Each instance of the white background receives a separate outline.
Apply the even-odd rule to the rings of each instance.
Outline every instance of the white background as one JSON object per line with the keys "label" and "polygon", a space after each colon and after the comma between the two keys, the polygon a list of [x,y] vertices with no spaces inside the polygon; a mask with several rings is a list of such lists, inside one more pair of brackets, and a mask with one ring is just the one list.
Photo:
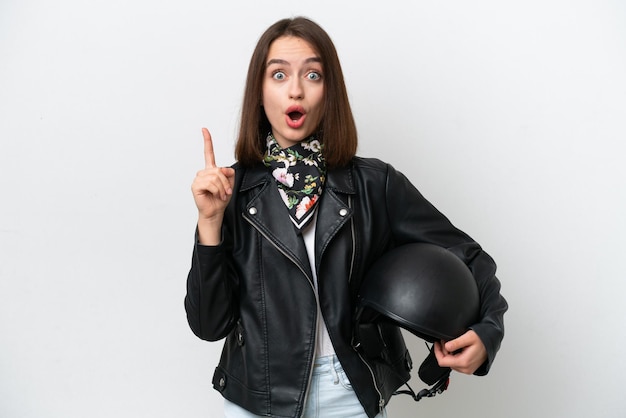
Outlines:
{"label": "white background", "polygon": [[[381,157],[406,174],[451,221],[474,237],[496,260],[510,310],[506,317],[507,334],[491,373],[484,378],[454,374],[450,390],[438,397],[414,403],[409,397],[392,399],[390,417],[626,417],[625,319],[626,173],[623,143],[626,137],[626,5],[619,0],[433,1],[347,1],[55,0],[0,0],[0,410],[1,418],[221,417],[221,399],[209,383],[223,344],[202,342],[187,327],[183,304],[196,215],[189,187],[196,171],[203,167],[201,126],[212,129],[219,165],[231,164],[247,63],[259,35],[276,19],[303,14],[315,20],[330,33],[340,54],[360,135],[359,155]],[[426,355],[422,341],[408,338],[416,364]],[[424,387],[414,376],[412,387]]]}

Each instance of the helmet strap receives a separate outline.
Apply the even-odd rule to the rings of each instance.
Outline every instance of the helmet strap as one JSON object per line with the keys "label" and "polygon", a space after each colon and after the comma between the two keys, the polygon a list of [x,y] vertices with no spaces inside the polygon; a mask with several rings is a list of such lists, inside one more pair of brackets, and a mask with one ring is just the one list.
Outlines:
{"label": "helmet strap", "polygon": [[441,393],[447,389],[449,384],[449,373],[444,377],[443,377],[438,381],[430,388],[423,389],[416,394],[414,390],[410,387],[408,383],[405,383],[405,386],[410,390],[400,390],[393,393],[393,395],[403,394],[407,394],[411,396],[416,402],[426,397],[433,397]]}
{"label": "helmet strap", "polygon": [[446,367],[440,367],[437,362],[434,352],[434,345],[429,348],[429,354],[421,365],[418,372],[420,379],[429,385],[433,385],[429,388],[423,389],[416,394],[414,390],[406,382],[405,384],[409,390],[396,391],[393,395],[400,394],[408,394],[416,401],[426,397],[433,397],[436,395],[441,393],[447,389],[449,384],[449,377],[451,373],[451,369]]}
{"label": "helmet strap", "polygon": [[451,369],[447,367],[443,367],[439,366],[434,350],[434,345],[429,347],[427,343],[426,345],[429,349],[429,353],[420,366],[418,373],[419,376],[422,381],[429,385],[433,385],[448,377],[451,373]]}

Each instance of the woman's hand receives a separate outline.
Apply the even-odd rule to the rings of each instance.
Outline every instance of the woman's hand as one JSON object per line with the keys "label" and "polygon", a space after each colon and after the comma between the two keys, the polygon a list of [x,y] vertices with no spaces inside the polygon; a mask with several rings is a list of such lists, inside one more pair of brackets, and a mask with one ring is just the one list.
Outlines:
{"label": "woman's hand", "polygon": [[448,367],[456,371],[466,374],[472,374],[484,363],[487,358],[487,352],[485,347],[479,337],[472,329],[455,339],[447,342],[435,342],[434,347],[435,355],[440,367]]}
{"label": "woman's hand", "polygon": [[207,129],[203,127],[205,168],[198,172],[192,184],[192,192],[198,211],[198,226],[200,243],[206,245],[218,245],[221,239],[221,226],[224,212],[231,198],[234,185],[235,170],[229,167],[220,167],[216,166],[211,135]]}

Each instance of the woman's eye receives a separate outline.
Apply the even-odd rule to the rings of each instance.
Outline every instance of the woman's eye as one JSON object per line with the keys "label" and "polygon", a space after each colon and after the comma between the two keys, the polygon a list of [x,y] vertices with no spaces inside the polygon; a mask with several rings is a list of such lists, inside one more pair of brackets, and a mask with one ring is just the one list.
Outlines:
{"label": "woman's eye", "polygon": [[307,79],[312,80],[312,81],[321,79],[321,74],[317,72],[309,72],[307,75]]}
{"label": "woman's eye", "polygon": [[273,73],[272,78],[276,80],[284,80],[286,76],[282,71],[277,71]]}

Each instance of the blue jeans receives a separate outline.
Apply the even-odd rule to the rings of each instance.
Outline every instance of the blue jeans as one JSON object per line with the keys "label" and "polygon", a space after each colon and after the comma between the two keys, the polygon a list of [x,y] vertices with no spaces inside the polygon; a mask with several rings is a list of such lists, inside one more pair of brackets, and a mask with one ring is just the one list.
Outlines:
{"label": "blue jeans", "polygon": [[[317,358],[314,366],[307,399],[302,418],[368,418],[364,410],[352,388],[350,383],[337,358],[335,355]],[[225,418],[263,418],[254,414],[225,399],[224,410]],[[386,411],[383,410],[376,418],[387,418]]]}

